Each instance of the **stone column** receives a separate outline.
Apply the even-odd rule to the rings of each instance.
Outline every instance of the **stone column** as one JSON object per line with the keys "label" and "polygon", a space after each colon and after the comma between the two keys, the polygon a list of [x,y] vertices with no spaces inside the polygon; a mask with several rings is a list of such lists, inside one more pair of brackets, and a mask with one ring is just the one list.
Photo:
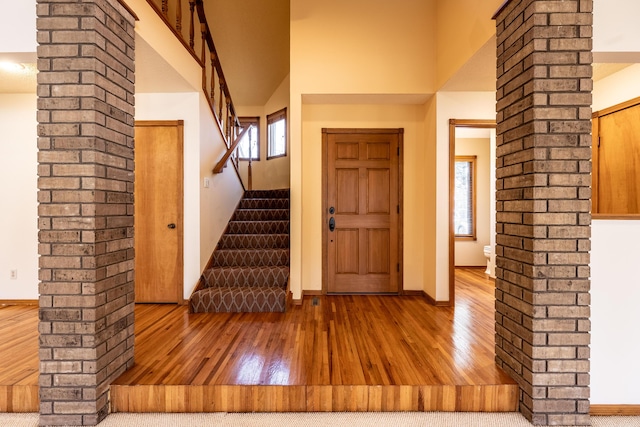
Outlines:
{"label": "stone column", "polygon": [[40,318],[40,425],[95,425],[108,414],[108,394],[110,383],[133,364],[133,302],[133,177],[134,93],[134,18],[116,0],[37,0],[38,78],[38,159]]}
{"label": "stone column", "polygon": [[497,187],[496,362],[519,383],[521,412],[536,425],[589,425],[589,379],[590,307],[589,290],[591,131],[592,0],[543,1],[539,0],[512,0],[497,13]]}

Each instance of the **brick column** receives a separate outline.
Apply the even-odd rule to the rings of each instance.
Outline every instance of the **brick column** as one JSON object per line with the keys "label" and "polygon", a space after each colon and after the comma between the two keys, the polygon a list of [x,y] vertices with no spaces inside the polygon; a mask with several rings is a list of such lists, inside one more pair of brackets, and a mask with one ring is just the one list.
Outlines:
{"label": "brick column", "polygon": [[133,364],[133,169],[134,19],[116,0],[37,0],[38,78],[38,132],[40,295],[40,425],[95,425],[108,414],[108,394],[110,383]]}
{"label": "brick column", "polygon": [[496,362],[520,384],[520,411],[536,425],[590,425],[589,412],[589,288],[591,132],[591,70],[592,0],[541,1],[537,0],[515,0],[506,4],[497,14],[497,124],[497,185]]}

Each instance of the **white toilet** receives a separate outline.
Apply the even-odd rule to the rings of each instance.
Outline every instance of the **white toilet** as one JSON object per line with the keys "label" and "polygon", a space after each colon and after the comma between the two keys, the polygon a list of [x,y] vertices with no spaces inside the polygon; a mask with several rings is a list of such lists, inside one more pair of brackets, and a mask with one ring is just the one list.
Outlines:
{"label": "white toilet", "polygon": [[491,246],[489,245],[485,246],[484,245],[483,251],[487,261],[487,266],[485,272],[485,274],[490,275],[490,268]]}

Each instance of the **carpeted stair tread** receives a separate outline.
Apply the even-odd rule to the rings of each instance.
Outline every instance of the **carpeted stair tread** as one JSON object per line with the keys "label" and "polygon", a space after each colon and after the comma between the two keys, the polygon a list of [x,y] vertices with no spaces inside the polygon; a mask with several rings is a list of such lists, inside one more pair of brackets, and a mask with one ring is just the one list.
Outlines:
{"label": "carpeted stair tread", "polygon": [[242,199],[239,204],[239,209],[289,209],[289,199],[282,199],[260,198],[251,198],[247,199]]}
{"label": "carpeted stair tread", "polygon": [[289,234],[289,220],[279,220],[277,221],[230,221],[225,234]]}
{"label": "carpeted stair tread", "polygon": [[239,249],[243,248],[262,249],[275,248],[282,249],[289,248],[289,234],[226,234],[221,237],[217,247],[219,249]]}
{"label": "carpeted stair tread", "polygon": [[289,209],[239,209],[235,211],[231,221],[258,221],[281,220],[290,220]]}
{"label": "carpeted stair tread", "polygon": [[244,266],[242,267],[220,267],[208,269],[203,275],[207,287],[217,287],[226,286],[231,287],[236,286],[269,286],[286,287],[289,275],[289,266],[268,266],[248,267]]}
{"label": "carpeted stair tread", "polygon": [[281,287],[275,286],[261,286],[243,287],[227,286],[206,288],[195,292],[190,300],[190,308],[193,313],[206,312],[284,312],[286,308],[286,294],[287,290],[286,285]]}
{"label": "carpeted stair tread", "polygon": [[233,215],[212,256],[211,267],[204,272],[197,289],[190,297],[190,312],[282,312],[286,310],[288,290],[290,256],[289,249],[290,242],[289,233],[289,189],[282,190],[261,190],[247,191]]}

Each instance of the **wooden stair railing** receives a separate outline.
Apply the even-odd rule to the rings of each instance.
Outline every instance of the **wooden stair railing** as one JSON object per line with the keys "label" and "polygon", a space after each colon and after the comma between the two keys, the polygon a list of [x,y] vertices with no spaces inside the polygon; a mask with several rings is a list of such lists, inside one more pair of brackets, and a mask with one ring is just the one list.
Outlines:
{"label": "wooden stair railing", "polygon": [[214,167],[212,172],[215,174],[221,173],[227,162],[235,152],[240,142],[245,134],[251,130],[254,127],[251,125],[243,129],[237,136],[231,145],[220,160]]}
{"label": "wooden stair railing", "polygon": [[[219,163],[223,161],[224,166],[235,149],[238,140],[237,135],[240,125],[227,83],[218,56],[208,24],[202,0],[147,0],[148,3],[171,30],[202,68],[202,89],[206,96],[210,109],[223,137],[227,151]],[[238,168],[238,161],[232,159],[238,178],[242,181]],[[185,37],[184,16],[188,17],[188,33]],[[200,29],[200,37],[196,37],[196,28]]]}

